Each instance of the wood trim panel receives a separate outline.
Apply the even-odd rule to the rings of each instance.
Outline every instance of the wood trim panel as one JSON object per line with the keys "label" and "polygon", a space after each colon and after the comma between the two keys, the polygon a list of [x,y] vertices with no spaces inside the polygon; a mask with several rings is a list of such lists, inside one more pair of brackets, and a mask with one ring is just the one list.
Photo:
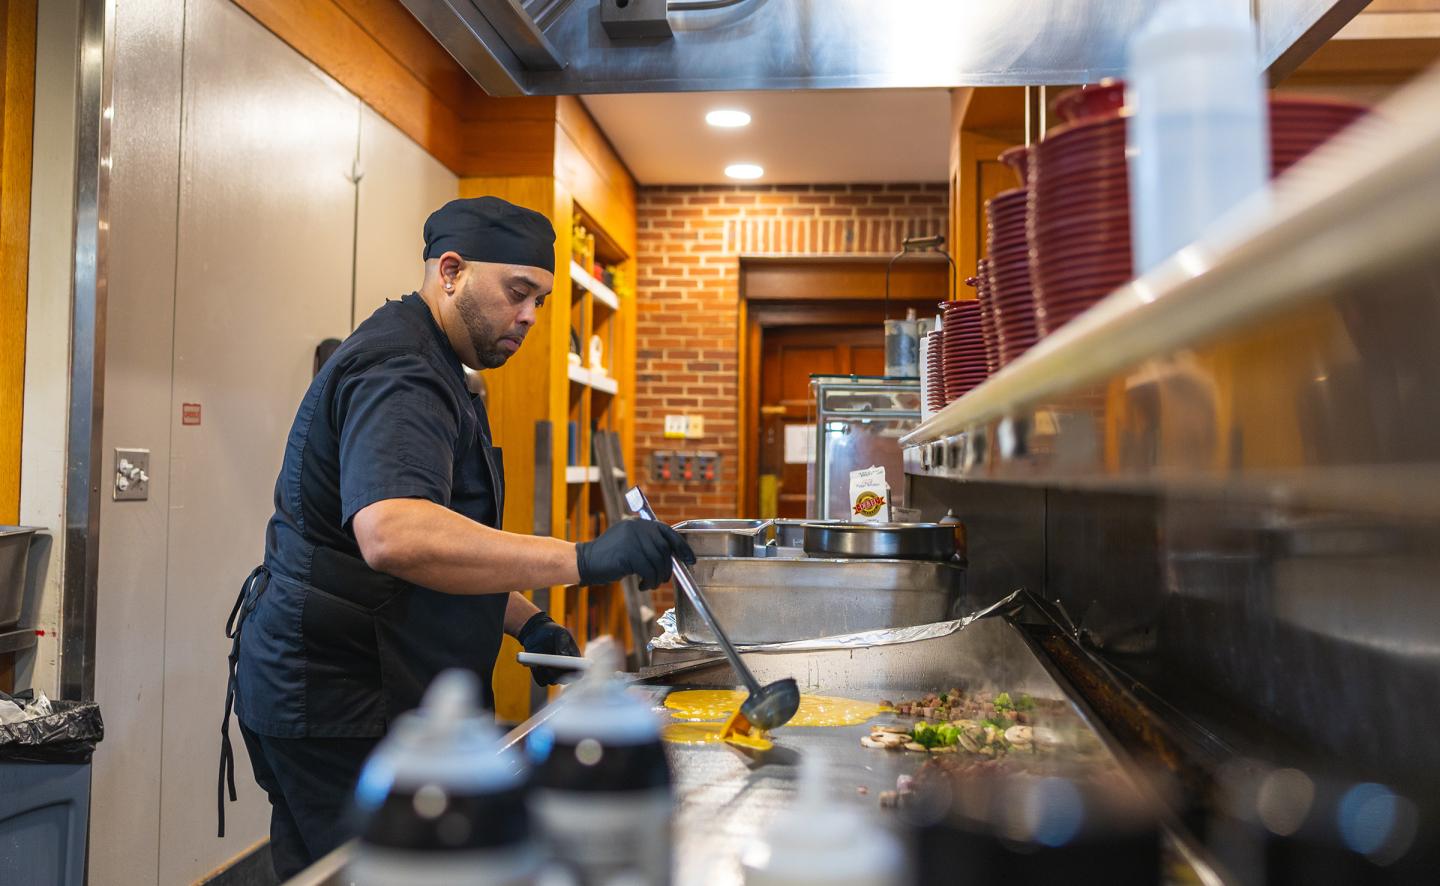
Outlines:
{"label": "wood trim panel", "polygon": [[29,234],[36,37],[36,0],[0,0],[0,46],[4,47],[3,80],[0,89],[3,118],[0,131],[0,524],[14,524],[19,519],[21,443],[26,334]]}
{"label": "wood trim panel", "polygon": [[592,217],[627,256],[634,256],[636,249],[636,182],[607,138],[578,98],[571,96],[560,96],[555,109],[558,130],[556,140],[555,174],[564,183],[587,214]]}
{"label": "wood trim panel", "polygon": [[487,96],[468,74],[398,0],[332,0],[375,40],[379,43],[450,109],[464,117],[469,106]]}
{"label": "wood trim panel", "polygon": [[[740,286],[746,300],[756,302],[771,300],[821,302],[841,300],[883,300],[885,293],[885,270],[888,258],[852,258],[836,260],[794,259],[758,259],[741,257]],[[905,257],[894,264],[891,280],[891,301],[944,299],[950,294],[949,265],[943,258]]]}
{"label": "wood trim panel", "polygon": [[[1012,145],[1013,141],[981,133],[961,131],[959,141],[958,167],[956,171],[958,198],[955,203],[957,227],[953,254],[962,278],[973,274],[978,260],[985,254],[985,231],[984,202],[995,194],[1018,185],[1009,169],[998,162],[998,155]],[[968,288],[962,287],[962,297],[970,297]]]}
{"label": "wood trim panel", "polygon": [[457,171],[461,176],[554,176],[556,164],[556,99],[552,97],[484,98],[470,104],[460,132],[460,165]]}

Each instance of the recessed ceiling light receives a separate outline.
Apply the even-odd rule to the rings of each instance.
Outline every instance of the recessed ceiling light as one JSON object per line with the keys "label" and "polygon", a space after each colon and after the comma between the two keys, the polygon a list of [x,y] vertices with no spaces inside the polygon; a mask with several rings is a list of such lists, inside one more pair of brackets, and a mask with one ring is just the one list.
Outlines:
{"label": "recessed ceiling light", "polygon": [[706,114],[706,122],[711,126],[723,128],[735,128],[747,126],[751,121],[751,115],[743,110],[733,109],[716,109]]}
{"label": "recessed ceiling light", "polygon": [[747,180],[760,178],[764,173],[763,168],[756,164],[744,163],[730,164],[725,169],[725,173],[728,177]]}

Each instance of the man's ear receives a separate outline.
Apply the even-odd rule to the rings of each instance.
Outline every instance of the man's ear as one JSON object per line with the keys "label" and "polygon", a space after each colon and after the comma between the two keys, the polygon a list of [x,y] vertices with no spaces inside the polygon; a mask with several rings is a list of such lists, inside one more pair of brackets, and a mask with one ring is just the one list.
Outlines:
{"label": "man's ear", "polygon": [[454,251],[448,251],[439,256],[439,270],[442,287],[447,293],[453,293],[458,286],[457,278],[465,267],[465,260]]}

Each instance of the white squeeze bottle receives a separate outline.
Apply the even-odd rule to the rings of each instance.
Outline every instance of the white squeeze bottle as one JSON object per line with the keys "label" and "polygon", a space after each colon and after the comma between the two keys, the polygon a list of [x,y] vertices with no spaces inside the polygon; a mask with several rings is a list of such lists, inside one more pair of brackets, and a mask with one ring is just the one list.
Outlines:
{"label": "white squeeze bottle", "polygon": [[527,775],[523,759],[513,752],[501,750],[501,737],[489,714],[478,707],[479,683],[473,671],[448,670],[435,677],[417,710],[403,714],[363,767],[354,799],[364,821],[347,874],[353,886],[528,886],[537,882],[543,859],[527,808]]}
{"label": "white squeeze bottle", "polygon": [[884,886],[906,882],[908,868],[906,856],[897,837],[857,805],[831,798],[826,778],[826,763],[818,751],[810,751],[801,759],[799,792],[795,804],[778,814],[759,840],[745,848],[741,858],[745,886]]}
{"label": "white squeeze bottle", "polygon": [[1269,175],[1268,114],[1255,28],[1249,14],[1249,0],[1165,0],[1129,42],[1126,102],[1132,113],[1126,128],[1134,260],[1137,275],[1147,272],[1196,239],[1218,218],[1246,199],[1265,192]]}

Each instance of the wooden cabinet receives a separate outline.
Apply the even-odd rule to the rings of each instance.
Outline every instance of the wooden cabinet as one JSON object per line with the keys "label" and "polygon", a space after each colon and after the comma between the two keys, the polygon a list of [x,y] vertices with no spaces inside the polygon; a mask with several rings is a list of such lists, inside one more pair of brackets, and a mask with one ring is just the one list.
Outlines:
{"label": "wooden cabinet", "polygon": [[[504,174],[460,179],[461,197],[495,195],[542,212],[552,221],[557,232],[555,286],[524,346],[500,369],[485,373],[492,430],[505,455],[507,484],[505,529],[584,541],[604,530],[598,470],[591,445],[596,430],[619,433],[625,465],[633,470],[635,333],[635,181],[576,98],[519,99],[514,106],[523,125],[507,126],[505,100],[492,100],[495,154],[488,165]],[[582,648],[588,639],[607,633],[630,642],[621,588],[616,586],[535,588],[534,599],[574,633]],[[496,667],[497,718],[506,721],[523,720],[535,707],[529,672],[513,661],[519,646],[507,638]],[[618,272],[613,288],[574,260],[576,223],[593,233],[595,261]],[[590,369],[591,337],[599,337],[603,373]],[[571,359],[572,341],[578,342],[579,366]],[[547,114],[547,126],[536,126],[536,119]]]}

